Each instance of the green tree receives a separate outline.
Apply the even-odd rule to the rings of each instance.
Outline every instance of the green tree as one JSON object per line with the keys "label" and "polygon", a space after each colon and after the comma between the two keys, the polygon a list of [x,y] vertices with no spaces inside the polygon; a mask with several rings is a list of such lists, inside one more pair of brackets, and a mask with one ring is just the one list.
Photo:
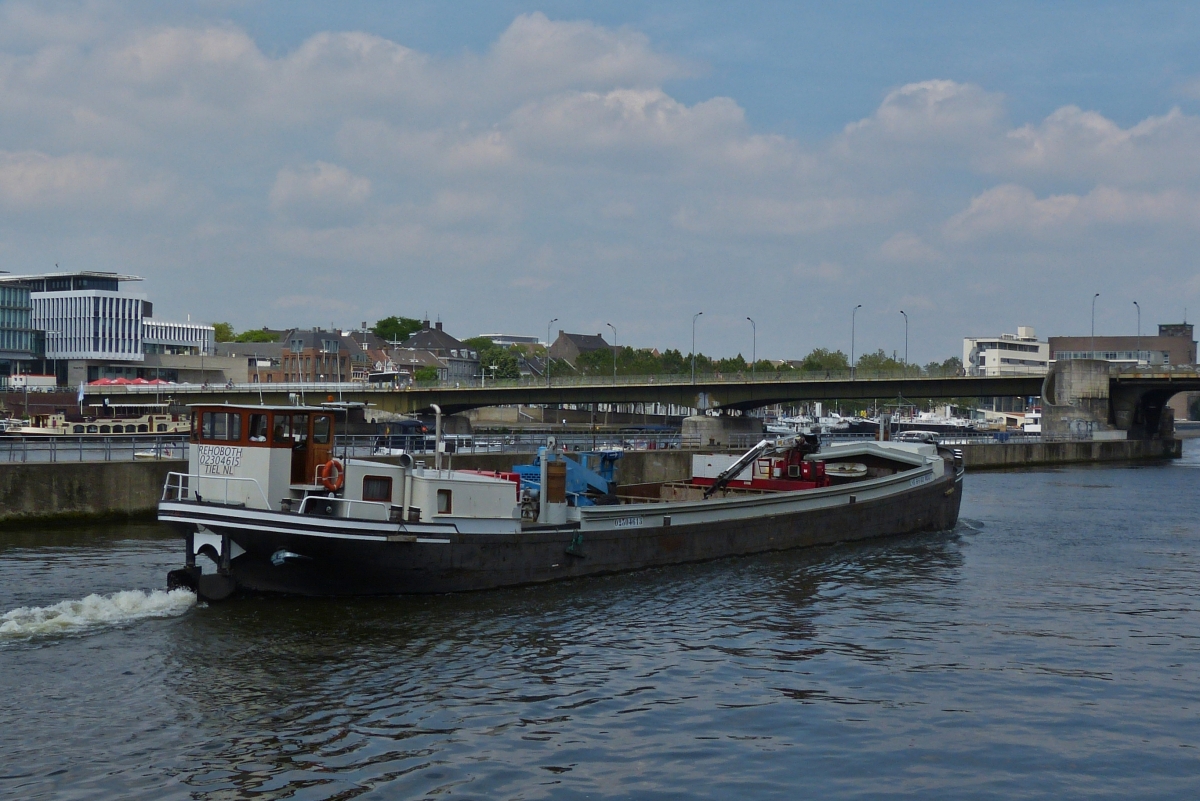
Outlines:
{"label": "green tree", "polygon": [[902,372],[906,368],[903,363],[887,355],[883,350],[879,349],[873,353],[868,353],[858,358],[856,369],[860,372]]}
{"label": "green tree", "polygon": [[210,323],[214,328],[215,342],[229,342],[235,340],[235,332],[233,326],[227,322],[215,322]]}
{"label": "green tree", "polygon": [[418,368],[414,373],[413,377],[416,382],[436,382],[439,378],[438,371],[436,367],[427,366]]}
{"label": "green tree", "polygon": [[496,345],[490,340],[484,337],[474,337],[462,341],[478,353],[481,373],[485,376],[500,379],[515,379],[520,377],[518,357],[514,349]]}
{"label": "green tree", "polygon": [[422,321],[411,318],[396,316],[389,316],[378,321],[371,329],[374,334],[389,342],[401,342],[422,329]]}
{"label": "green tree", "polygon": [[[614,364],[614,357],[612,349],[601,349],[583,353],[575,360],[575,368],[583,375],[597,376],[612,375]],[[616,357],[619,359],[619,352]]]}
{"label": "green tree", "polygon": [[962,373],[962,361],[957,357],[953,356],[941,362],[933,361],[925,366],[925,371],[932,375],[949,376],[954,376]]}
{"label": "green tree", "polygon": [[845,371],[849,369],[849,359],[842,351],[831,351],[825,348],[815,348],[801,361],[800,370],[808,372],[837,371]]}
{"label": "green tree", "polygon": [[262,329],[251,329],[242,332],[236,336],[235,341],[242,343],[271,343],[278,342],[278,334]]}

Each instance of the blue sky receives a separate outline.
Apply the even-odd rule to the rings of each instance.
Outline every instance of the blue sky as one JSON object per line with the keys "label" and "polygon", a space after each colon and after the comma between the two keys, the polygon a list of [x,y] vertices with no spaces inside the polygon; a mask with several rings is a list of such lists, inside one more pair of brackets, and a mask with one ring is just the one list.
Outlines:
{"label": "blue sky", "polygon": [[125,3],[0,3],[0,267],[15,272],[71,267],[139,273],[160,317],[232,321],[236,326],[353,324],[391,314],[440,316],[461,337],[489,331],[545,335],[545,324],[595,334],[615,324],[622,344],[688,348],[692,312],[705,310],[696,343],[705,353],[750,355],[748,315],[757,319],[760,356],[795,359],[814,347],[850,348],[850,308],[859,303],[857,350],[903,350],[903,309],[909,313],[914,360],[959,354],[961,338],[1034,325],[1042,335],[1086,332],[1096,290],[1098,332],[1133,333],[1133,299],[1144,309],[1143,331],[1200,306],[1200,161],[1200,5],[1178,3],[818,4],[782,3]]}

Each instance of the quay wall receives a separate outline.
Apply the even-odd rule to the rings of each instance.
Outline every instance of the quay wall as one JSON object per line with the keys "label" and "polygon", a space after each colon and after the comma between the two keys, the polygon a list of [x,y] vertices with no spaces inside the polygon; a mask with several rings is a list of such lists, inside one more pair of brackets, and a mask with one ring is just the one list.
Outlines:
{"label": "quay wall", "polygon": [[[187,462],[180,460],[61,463],[0,463],[0,528],[12,528],[30,524],[65,524],[108,518],[152,518],[168,471],[187,471]],[[1018,443],[960,445],[967,470],[1012,469],[1074,463],[1117,462],[1180,457],[1183,449],[1180,439],[1084,442]],[[686,479],[690,475],[692,451],[662,450],[628,452],[617,462],[616,479],[620,486]],[[465,454],[452,457],[451,466],[461,469],[508,470],[515,463],[530,463],[533,454]],[[432,457],[424,461],[432,467]]]}
{"label": "quay wall", "polygon": [[39,463],[0,463],[0,527],[11,528],[34,522],[40,525],[110,518],[153,517],[168,471],[187,471],[187,462],[183,460],[121,462]]}
{"label": "quay wall", "polygon": [[986,443],[952,446],[962,450],[966,470],[1006,469],[1079,463],[1118,462],[1182,457],[1182,442],[1177,439],[1158,439],[1148,440],[1136,440],[1043,442],[990,444]]}

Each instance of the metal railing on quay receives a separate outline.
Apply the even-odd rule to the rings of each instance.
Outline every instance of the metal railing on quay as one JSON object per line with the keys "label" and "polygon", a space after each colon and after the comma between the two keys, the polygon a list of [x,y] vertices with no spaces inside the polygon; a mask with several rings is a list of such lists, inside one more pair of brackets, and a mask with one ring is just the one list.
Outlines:
{"label": "metal railing on quay", "polygon": [[0,437],[0,462],[34,463],[131,461],[136,460],[171,460],[186,459],[188,455],[188,441],[186,436],[174,435],[131,437],[109,436],[64,436],[50,437],[8,436]]}

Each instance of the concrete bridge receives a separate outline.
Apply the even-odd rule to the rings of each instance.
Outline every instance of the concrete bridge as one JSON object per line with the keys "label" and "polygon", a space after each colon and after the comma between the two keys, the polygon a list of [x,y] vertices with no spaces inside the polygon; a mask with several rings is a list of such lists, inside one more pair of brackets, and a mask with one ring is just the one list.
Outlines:
{"label": "concrete bridge", "polygon": [[860,372],[856,377],[770,376],[756,379],[700,377],[694,385],[688,377],[672,376],[554,381],[552,385],[500,381],[483,386],[439,386],[398,389],[369,387],[361,384],[251,384],[205,387],[196,385],[150,386],[86,386],[85,391],[89,404],[108,397],[111,402],[135,402],[168,395],[177,403],[217,402],[287,404],[293,394],[312,404],[333,400],[371,403],[378,410],[409,414],[428,411],[436,403],[447,414],[476,408],[509,405],[544,405],[605,403],[674,405],[702,410],[718,409],[745,410],[798,401],[867,400],[897,398],[937,398],[1041,395],[1042,376],[982,377],[951,376],[947,377],[870,375]]}
{"label": "concrete bridge", "polygon": [[252,384],[206,387],[195,385],[85,387],[87,402],[95,403],[106,397],[113,403],[146,401],[168,396],[178,403],[213,402],[287,404],[294,398],[314,405],[329,400],[369,403],[381,411],[411,414],[429,411],[433,403],[449,414],[481,407],[608,403],[672,405],[703,410],[746,410],[782,403],[840,400],[882,400],[896,398],[948,398],[1045,396],[1047,425],[1052,428],[1057,420],[1079,428],[1122,430],[1137,438],[1157,436],[1167,402],[1178,392],[1200,392],[1200,372],[1196,367],[1119,369],[1104,361],[1077,360],[1056,363],[1049,376],[972,377],[859,374],[828,377],[769,375],[757,379],[701,377],[693,384],[688,376],[618,377],[557,380],[551,385],[503,381],[481,386],[422,386],[401,389],[353,384]]}

